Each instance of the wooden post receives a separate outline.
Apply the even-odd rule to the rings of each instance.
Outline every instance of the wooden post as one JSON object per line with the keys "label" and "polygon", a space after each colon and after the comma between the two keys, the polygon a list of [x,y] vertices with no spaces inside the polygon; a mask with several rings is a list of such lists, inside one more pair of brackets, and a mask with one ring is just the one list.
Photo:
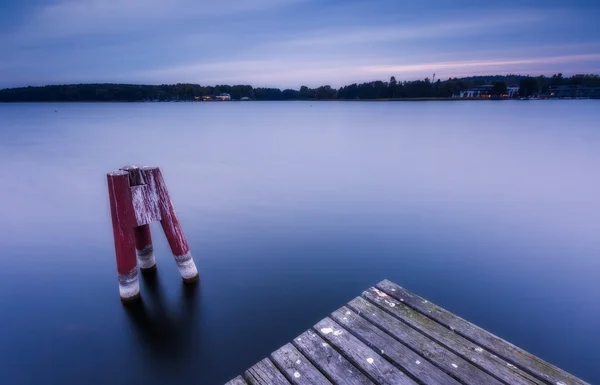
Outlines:
{"label": "wooden post", "polygon": [[[146,223],[135,227],[134,230],[136,252],[139,266],[142,273],[148,272],[156,269],[156,265],[150,230],[149,224]],[[146,185],[146,180],[143,173],[138,166],[132,165],[121,167],[121,170],[128,172],[129,176],[129,184],[131,188]],[[151,204],[153,204],[153,199],[149,199]],[[149,204],[144,204],[144,210],[148,205]],[[149,221],[153,220],[150,218],[145,218]],[[147,200],[148,196],[143,199]]]}
{"label": "wooden post", "polygon": [[149,224],[156,221],[160,221],[179,270],[184,282],[189,283],[195,282],[199,279],[199,275],[172,203],[159,167],[148,167],[126,166],[119,170],[108,174],[108,184],[119,281],[120,294],[123,301],[130,301],[139,297],[139,286],[137,268],[138,261],[142,272],[155,269],[156,267]]}
{"label": "wooden post", "polygon": [[152,178],[156,185],[156,189],[159,200],[158,204],[161,218],[161,224],[178,267],[181,276],[186,283],[190,283],[198,281],[199,275],[196,267],[188,244],[181,227],[165,183],[159,168],[155,167],[153,168],[145,168],[152,176]]}
{"label": "wooden post", "polygon": [[138,263],[140,267],[141,272],[143,273],[154,270],[156,269],[156,265],[150,230],[149,224],[145,224],[145,225],[134,227],[136,252],[138,259]]}
{"label": "wooden post", "polygon": [[135,216],[131,198],[131,193],[129,183],[129,174],[124,171],[115,171],[107,175],[111,214],[112,221],[119,285],[120,298],[124,302],[133,301],[140,298],[137,266],[134,237]]}

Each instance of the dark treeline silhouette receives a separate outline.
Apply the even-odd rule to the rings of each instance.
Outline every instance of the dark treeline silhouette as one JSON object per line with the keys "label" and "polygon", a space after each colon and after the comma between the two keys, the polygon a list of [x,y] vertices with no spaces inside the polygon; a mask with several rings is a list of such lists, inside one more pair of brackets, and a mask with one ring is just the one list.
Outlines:
{"label": "dark treeline silhouette", "polygon": [[25,87],[0,90],[0,102],[40,101],[58,102],[129,101],[185,101],[202,100],[202,97],[219,95],[223,93],[230,94],[233,101],[245,98],[256,100],[361,100],[419,98],[449,98],[465,90],[484,85],[493,85],[492,93],[500,95],[506,92],[508,86],[519,87],[519,94],[525,97],[546,94],[551,87],[562,86],[600,87],[600,76],[595,74],[591,75],[575,75],[571,77],[563,77],[561,73],[550,77],[542,76],[535,77],[516,75],[475,76],[433,81],[428,79],[412,81],[398,81],[392,76],[389,81],[376,81],[349,85],[336,89],[326,85],[316,88],[303,86],[299,89],[255,88],[249,85],[229,85],[203,86],[196,84],[150,85],[114,84],[89,84],[53,85],[38,87]]}

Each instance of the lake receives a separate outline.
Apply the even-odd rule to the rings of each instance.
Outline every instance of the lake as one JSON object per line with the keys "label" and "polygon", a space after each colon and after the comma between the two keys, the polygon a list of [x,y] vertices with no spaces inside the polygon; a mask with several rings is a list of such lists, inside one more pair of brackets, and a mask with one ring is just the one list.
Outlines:
{"label": "lake", "polygon": [[[3,384],[161,384],[183,382],[202,384],[223,384],[385,277],[591,383],[600,383],[600,300],[600,100],[558,101],[364,102],[273,102],[93,104],[0,104],[0,251],[0,376]],[[160,226],[152,225],[158,270],[157,278],[140,282],[145,305],[127,309],[120,304],[105,173],[130,163],[160,166],[201,276],[197,288],[184,288]]]}

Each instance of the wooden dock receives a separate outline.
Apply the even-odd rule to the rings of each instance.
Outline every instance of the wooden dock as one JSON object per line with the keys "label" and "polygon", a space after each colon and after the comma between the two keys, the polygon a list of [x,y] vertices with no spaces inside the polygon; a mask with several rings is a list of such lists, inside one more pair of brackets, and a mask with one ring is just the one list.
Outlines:
{"label": "wooden dock", "polygon": [[539,384],[550,385],[574,385],[589,384],[527,352],[385,279],[330,315],[296,338],[225,385],[307,384],[428,384],[451,385],[455,384],[482,385],[510,384],[523,385]]}

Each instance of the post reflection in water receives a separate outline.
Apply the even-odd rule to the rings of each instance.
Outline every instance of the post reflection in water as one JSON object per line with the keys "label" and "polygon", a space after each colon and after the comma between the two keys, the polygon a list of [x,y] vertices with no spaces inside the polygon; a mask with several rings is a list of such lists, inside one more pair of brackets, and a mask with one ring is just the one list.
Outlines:
{"label": "post reflection in water", "polygon": [[139,341],[138,345],[143,352],[154,363],[166,364],[180,362],[199,344],[194,326],[198,315],[198,297],[199,283],[189,284],[181,284],[179,301],[169,306],[162,289],[158,271],[156,270],[143,275],[141,280],[142,286],[143,299],[135,303],[129,304],[123,306],[137,337]]}

